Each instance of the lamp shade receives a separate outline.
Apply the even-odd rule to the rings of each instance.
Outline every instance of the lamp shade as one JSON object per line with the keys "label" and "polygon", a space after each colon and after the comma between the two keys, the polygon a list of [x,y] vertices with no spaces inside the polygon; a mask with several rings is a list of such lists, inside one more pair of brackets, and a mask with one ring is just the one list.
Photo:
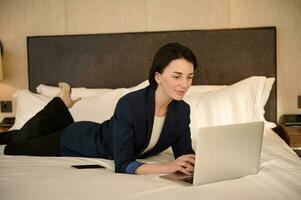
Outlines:
{"label": "lamp shade", "polygon": [[0,48],[0,80],[3,80],[3,73],[2,64],[2,60],[1,47]]}

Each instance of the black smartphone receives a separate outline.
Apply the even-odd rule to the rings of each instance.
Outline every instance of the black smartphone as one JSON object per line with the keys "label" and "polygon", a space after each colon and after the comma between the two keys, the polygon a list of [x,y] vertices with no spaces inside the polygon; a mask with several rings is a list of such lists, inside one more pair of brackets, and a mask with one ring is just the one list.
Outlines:
{"label": "black smartphone", "polygon": [[103,166],[95,164],[86,164],[84,165],[71,165],[71,167],[78,169],[92,169],[101,168],[105,168]]}

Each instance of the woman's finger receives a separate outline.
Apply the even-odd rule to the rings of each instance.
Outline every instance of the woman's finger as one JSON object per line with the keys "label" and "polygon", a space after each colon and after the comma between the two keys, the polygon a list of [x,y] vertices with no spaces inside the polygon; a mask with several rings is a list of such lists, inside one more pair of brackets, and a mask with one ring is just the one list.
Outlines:
{"label": "woman's finger", "polygon": [[179,171],[187,175],[192,175],[192,172],[188,171],[186,168],[180,167],[179,167],[178,171]]}
{"label": "woman's finger", "polygon": [[190,156],[182,156],[176,159],[178,160],[188,162],[194,165],[195,161],[194,157]]}
{"label": "woman's finger", "polygon": [[189,171],[193,171],[194,167],[193,165],[188,162],[184,161],[178,161],[177,160],[176,165],[184,168],[188,170]]}
{"label": "woman's finger", "polygon": [[181,156],[182,157],[188,157],[195,158],[195,155],[193,154],[186,154]]}

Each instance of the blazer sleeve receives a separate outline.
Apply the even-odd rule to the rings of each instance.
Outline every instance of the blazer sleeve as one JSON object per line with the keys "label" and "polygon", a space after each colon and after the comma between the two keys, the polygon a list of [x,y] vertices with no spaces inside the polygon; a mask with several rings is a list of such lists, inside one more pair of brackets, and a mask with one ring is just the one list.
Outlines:
{"label": "blazer sleeve", "polygon": [[191,134],[189,125],[190,123],[190,108],[187,104],[187,106],[184,110],[183,114],[181,118],[180,117],[181,121],[179,124],[181,124],[181,128],[178,130],[181,131],[177,134],[178,136],[174,143],[172,144],[172,148],[174,155],[175,159],[182,155],[189,154],[195,154],[194,150],[192,149],[191,138]]}
{"label": "blazer sleeve", "polygon": [[112,129],[113,133],[113,155],[115,166],[115,172],[120,173],[129,173],[133,174],[135,172],[136,168],[144,164],[136,161],[134,149],[134,135],[133,118],[130,106],[125,99],[120,99],[117,104],[114,115],[114,121]]}

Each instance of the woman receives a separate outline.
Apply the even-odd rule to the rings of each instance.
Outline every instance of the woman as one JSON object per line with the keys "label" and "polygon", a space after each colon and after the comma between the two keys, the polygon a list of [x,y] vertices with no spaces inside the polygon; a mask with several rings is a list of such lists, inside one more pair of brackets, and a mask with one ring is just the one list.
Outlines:
{"label": "woman", "polygon": [[[196,57],[190,49],[178,43],[169,43],[160,48],[154,58],[148,79],[150,86],[123,96],[118,102],[113,115],[110,120],[105,121],[101,124],[93,122],[75,122],[68,110],[75,102],[70,99],[70,88],[68,84],[60,83],[61,92],[19,130],[2,134],[2,143],[7,143],[4,153],[8,155],[64,156],[78,156],[114,159],[116,172],[134,174],[166,174],[180,172],[189,175],[193,174],[194,164],[194,152],[191,145],[189,122],[190,124],[190,106],[182,100],[185,94],[191,85],[194,71],[197,67]],[[146,164],[136,161],[137,158],[145,158],[161,152],[171,146],[174,154],[175,160],[169,163]]]}

